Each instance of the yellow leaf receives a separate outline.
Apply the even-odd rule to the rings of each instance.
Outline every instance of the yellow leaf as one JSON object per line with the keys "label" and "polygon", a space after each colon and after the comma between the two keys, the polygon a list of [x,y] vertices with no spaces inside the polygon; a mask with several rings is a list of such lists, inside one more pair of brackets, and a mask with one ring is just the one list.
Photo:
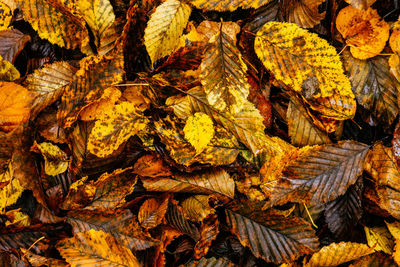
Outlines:
{"label": "yellow leaf", "polygon": [[0,31],[6,30],[8,28],[11,23],[12,18],[13,16],[13,12],[14,10],[6,3],[2,1],[0,1]]}
{"label": "yellow leaf", "polygon": [[266,68],[272,72],[277,80],[290,87],[295,91],[301,93],[306,100],[310,103],[311,107],[322,113],[323,116],[332,117],[336,119],[342,120],[350,118],[354,116],[356,108],[356,104],[349,79],[344,73],[343,67],[335,48],[326,41],[318,36],[303,29],[292,23],[274,22],[267,22],[257,33],[254,46],[256,53],[263,63]]}
{"label": "yellow leaf", "polygon": [[57,5],[51,5],[47,0],[18,0],[19,5],[23,12],[24,17],[38,33],[41,38],[49,40],[52,43],[68,49],[80,48],[80,46],[85,46],[89,41],[89,34],[82,19],[78,16],[76,16],[74,10],[70,10],[70,6],[67,6],[67,1],[64,3],[57,1]]}
{"label": "yellow leaf", "polygon": [[399,55],[395,54],[394,54],[390,56],[388,61],[390,69],[390,73],[396,78],[399,83],[400,81],[400,59]]}
{"label": "yellow leaf", "polygon": [[156,8],[155,12],[152,14],[145,30],[144,41],[147,51],[153,63],[157,60],[172,53],[177,47],[178,49],[180,37],[188,21],[192,9],[187,4],[179,2],[178,0],[167,0]]}
{"label": "yellow leaf", "polygon": [[272,0],[259,0],[261,1],[241,0],[190,0],[189,2],[193,4],[195,6],[200,9],[208,10],[221,11],[233,11],[239,8],[247,9],[250,8],[254,8],[256,9],[270,2]]}
{"label": "yellow leaf", "polygon": [[0,82],[0,129],[8,132],[15,128],[16,126],[25,122],[29,119],[30,113],[30,104],[32,100],[32,94],[28,90],[21,86],[17,84],[10,82]]}
{"label": "yellow leaf", "polygon": [[30,217],[26,214],[20,211],[20,209],[17,209],[13,210],[7,211],[5,215],[8,217],[8,221],[5,222],[6,226],[8,226],[12,225],[18,227],[29,226],[30,224]]}
{"label": "yellow leaf", "polygon": [[390,233],[386,227],[371,227],[364,226],[364,228],[369,246],[373,248],[377,251],[382,251],[390,255],[392,254],[394,245],[394,241]]}
{"label": "yellow leaf", "polygon": [[106,111],[99,120],[97,120],[89,136],[87,148],[90,152],[99,157],[105,157],[111,154],[120,147],[119,146],[139,131],[145,128],[146,124],[146,119],[137,114],[133,103],[127,102],[123,102]]}
{"label": "yellow leaf", "polygon": [[347,44],[350,45],[350,51],[355,58],[362,59],[367,59],[378,55],[384,48],[389,37],[389,24],[380,18],[376,10],[369,8],[366,11],[357,9],[351,6],[347,6],[340,11],[336,19],[336,26],[338,30],[346,40]]}
{"label": "yellow leaf", "polygon": [[240,53],[235,44],[236,33],[241,30],[237,24],[230,24],[233,33],[232,37],[224,32],[221,24],[217,24],[218,32],[209,41],[209,45],[204,53],[204,57],[200,66],[200,80],[207,95],[207,99],[210,104],[217,109],[222,111],[227,109],[234,113],[239,112],[243,107],[249,93],[250,87],[246,77],[247,66],[244,62]]}
{"label": "yellow leaf", "polygon": [[122,92],[115,87],[112,86],[106,89],[105,89],[101,97],[90,104],[83,109],[80,113],[80,119],[84,121],[86,121],[98,119],[102,117],[104,113],[113,108],[115,104],[120,97]]}
{"label": "yellow leaf", "polygon": [[185,135],[185,139],[189,141],[195,148],[197,153],[201,153],[207,146],[210,142],[214,135],[214,130],[212,121],[208,115],[200,112],[198,112],[191,116],[187,120],[185,126],[183,130]]}
{"label": "yellow leaf", "polygon": [[112,235],[104,232],[92,229],[85,232],[76,233],[74,237],[65,239],[59,242],[56,247],[63,258],[65,258],[67,262],[71,264],[71,267],[86,266],[116,266],[139,267],[139,263],[136,258],[129,249],[120,244]]}
{"label": "yellow leaf", "polygon": [[194,195],[184,200],[181,204],[185,217],[194,222],[200,222],[204,220],[207,216],[215,212],[215,209],[211,208],[209,204],[210,196],[208,195]]}
{"label": "yellow leaf", "polygon": [[13,64],[12,64],[8,61],[2,58],[0,54],[0,81],[13,81],[19,78],[20,78],[20,74],[18,70],[15,68]]}
{"label": "yellow leaf", "polygon": [[[109,0],[77,0],[75,4],[80,14],[89,26],[92,31],[94,35],[96,47],[100,48],[102,46],[100,42],[104,42],[106,35],[108,29],[114,24],[115,18],[113,8]],[[104,52],[99,54],[105,54]]]}
{"label": "yellow leaf", "polygon": [[45,160],[45,173],[50,176],[55,176],[64,172],[67,170],[69,162],[67,159],[67,156],[64,151],[63,151],[57,146],[47,142],[39,143],[39,144],[35,142],[34,146],[35,148],[36,146],[43,156]]}
{"label": "yellow leaf", "polygon": [[24,190],[24,189],[21,185],[18,179],[13,178],[13,169],[11,164],[9,164],[8,169],[4,172],[0,174],[0,182],[3,186],[0,190],[0,211],[3,212],[5,208],[15,203],[18,199]]}

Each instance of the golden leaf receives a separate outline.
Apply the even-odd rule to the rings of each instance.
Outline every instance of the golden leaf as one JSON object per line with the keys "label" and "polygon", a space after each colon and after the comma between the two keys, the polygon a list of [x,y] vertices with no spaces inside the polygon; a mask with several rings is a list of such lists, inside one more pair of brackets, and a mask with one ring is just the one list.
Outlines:
{"label": "golden leaf", "polygon": [[104,113],[113,108],[115,104],[120,97],[121,95],[121,91],[112,85],[111,87],[105,89],[103,93],[100,98],[96,100],[87,106],[83,108],[79,115],[81,120],[86,121],[98,119],[102,118],[104,115]]}
{"label": "golden leaf", "polygon": [[80,61],[80,68],[70,83],[66,88],[61,100],[61,105],[57,115],[58,121],[65,127],[70,127],[76,120],[79,115],[79,112],[88,105],[99,99],[103,94],[104,90],[115,84],[119,83],[122,79],[123,72],[123,56],[119,54],[115,56],[94,56],[86,57]]}
{"label": "golden leaf", "polygon": [[[100,48],[103,40],[106,36],[107,30],[114,24],[115,18],[113,8],[109,0],[79,0],[74,2],[80,14],[89,26],[92,31],[94,35],[96,47]],[[105,54],[104,52],[100,54]]]}
{"label": "golden leaf", "polygon": [[18,70],[15,68],[13,64],[12,64],[8,61],[4,59],[0,56],[0,81],[13,81],[19,78],[20,78],[20,74]]}
{"label": "golden leaf", "polygon": [[29,119],[30,113],[30,106],[32,99],[32,94],[25,88],[17,84],[10,82],[0,82],[0,129],[9,132],[17,126],[25,122]]}
{"label": "golden leaf", "polygon": [[20,211],[21,210],[20,208],[18,209],[10,210],[5,213],[8,219],[9,220],[5,222],[5,225],[8,226],[12,225],[17,227],[19,226],[21,227],[30,225],[30,217],[26,214]]}
{"label": "golden leaf", "polygon": [[64,259],[74,267],[85,265],[122,266],[135,267],[139,267],[140,265],[136,258],[129,249],[120,244],[113,236],[102,231],[96,231],[92,229],[88,231],[75,234],[74,237],[65,239],[59,242],[56,247]]}
{"label": "golden leaf", "polygon": [[348,119],[354,116],[356,108],[356,104],[349,80],[344,73],[341,61],[334,47],[330,45],[327,41],[291,23],[272,22],[268,22],[258,31],[254,45],[256,53],[263,63],[266,68],[272,72],[277,79],[297,92],[302,93],[303,97],[310,103],[312,108],[322,113],[323,116],[330,117],[340,120]]}
{"label": "golden leaf", "polygon": [[195,6],[200,9],[218,11],[233,11],[239,8],[247,9],[250,8],[254,8],[256,9],[270,2],[272,0],[264,0],[256,1],[246,0],[244,1],[238,0],[191,0],[189,2]]}
{"label": "golden leaf", "polygon": [[47,142],[39,143],[39,144],[35,142],[34,144],[34,148],[37,148],[43,156],[45,160],[45,173],[50,176],[55,176],[64,172],[67,170],[69,162],[67,159],[67,156],[64,151],[63,151],[57,146]]}
{"label": "golden leaf", "polygon": [[169,201],[168,197],[161,201],[160,201],[154,198],[148,199],[144,202],[140,208],[138,215],[138,219],[139,221],[141,226],[147,229],[156,227],[160,224],[167,210]]}
{"label": "golden leaf", "polygon": [[[234,113],[239,112],[243,107],[249,93],[250,87],[246,77],[247,66],[242,59],[241,54],[234,43],[234,39],[222,31],[222,25],[218,25],[220,29],[209,41],[208,47],[204,53],[204,57],[200,66],[200,79],[207,97],[208,103],[220,111],[227,109]],[[236,33],[235,29],[240,29],[238,25],[232,23],[233,32]]]}
{"label": "golden leaf", "polygon": [[169,176],[172,174],[170,169],[164,162],[159,154],[148,154],[143,156],[136,161],[134,165],[134,172],[139,175],[141,176],[154,177],[164,176]]}
{"label": "golden leaf", "polygon": [[36,69],[34,73],[28,75],[25,82],[26,87],[29,91],[33,92],[37,95],[34,100],[32,106],[32,113],[34,117],[42,110],[46,107],[53,103],[55,100],[59,99],[64,91],[64,87],[72,80],[73,76],[76,71],[76,69],[66,62],[57,62],[50,64],[46,64],[42,69]]}
{"label": "golden leaf", "polygon": [[395,54],[394,54],[390,56],[388,62],[390,69],[390,73],[396,78],[397,82],[399,82],[400,84],[400,59],[399,55]]}
{"label": "golden leaf", "polygon": [[200,222],[204,220],[207,216],[213,213],[215,213],[215,209],[211,208],[209,204],[210,196],[208,195],[194,195],[184,200],[181,204],[185,217],[194,222]]}
{"label": "golden leaf", "polygon": [[351,6],[347,6],[340,11],[336,19],[336,26],[338,30],[346,40],[346,42],[350,47],[350,52],[355,58],[362,59],[367,59],[378,55],[384,48],[389,37],[389,24],[380,18],[376,10],[369,8],[366,11],[355,8]]}
{"label": "golden leaf", "polygon": [[179,45],[180,37],[188,21],[191,11],[190,6],[177,0],[167,0],[156,8],[155,12],[152,14],[145,30],[144,41],[147,51],[153,63],[157,60],[172,53]]}
{"label": "golden leaf", "polygon": [[399,265],[400,261],[400,222],[396,221],[392,223],[385,222],[390,232],[395,239],[395,245],[393,255],[392,253],[393,258],[398,265]]}
{"label": "golden leaf", "polygon": [[138,132],[146,127],[146,119],[138,114],[137,114],[133,103],[127,102],[123,102],[116,105],[110,110],[106,110],[102,115],[100,119],[96,121],[88,140],[88,145],[87,147],[90,152],[99,157],[105,157],[113,153],[123,143]]}
{"label": "golden leaf", "polygon": [[382,251],[388,254],[392,254],[394,245],[394,241],[390,233],[386,227],[370,227],[364,226],[364,228],[366,235],[367,241],[369,246],[373,248],[377,251]]}
{"label": "golden leaf", "polygon": [[74,11],[68,6],[63,3],[59,2],[54,6],[45,0],[18,0],[19,5],[23,12],[25,18],[38,33],[41,38],[49,40],[52,43],[68,49],[80,48],[89,42],[89,34],[85,26],[84,22],[79,16],[75,16]]}
{"label": "golden leaf", "polygon": [[236,158],[239,152],[238,149],[239,145],[235,137],[231,135],[222,127],[215,127],[214,135],[208,144],[201,153],[197,153],[194,147],[184,138],[184,134],[181,129],[182,127],[168,116],[163,120],[154,122],[158,134],[161,140],[167,147],[172,158],[178,163],[188,166],[196,162],[200,163],[216,165],[224,165],[232,163]]}
{"label": "golden leaf", "polygon": [[12,7],[8,6],[6,2],[0,1],[0,31],[6,30],[8,28],[11,23],[11,22],[13,15],[13,11]]}
{"label": "golden leaf", "polygon": [[15,203],[18,199],[24,190],[24,189],[21,185],[18,179],[15,179],[13,175],[13,169],[11,164],[9,164],[8,168],[4,172],[0,174],[0,183],[2,183],[7,184],[1,188],[0,191],[0,212],[4,212],[5,208]]}
{"label": "golden leaf", "polygon": [[352,260],[354,260],[374,252],[374,250],[365,244],[360,243],[344,242],[339,243],[332,243],[328,246],[324,246],[321,250],[316,253],[312,255],[311,259],[303,266],[308,267],[315,267],[319,266],[324,267],[333,266],[337,266]]}
{"label": "golden leaf", "polygon": [[187,119],[185,126],[183,130],[185,135],[185,139],[189,141],[193,145],[196,150],[196,153],[201,153],[207,146],[210,142],[214,135],[214,130],[212,121],[208,115],[200,112],[198,112],[191,116]]}
{"label": "golden leaf", "polygon": [[346,2],[355,8],[362,10],[365,10],[369,8],[372,4],[376,2],[376,0],[345,0],[345,2]]}
{"label": "golden leaf", "polygon": [[228,21],[229,22],[218,22],[206,20],[204,20],[197,26],[196,30],[202,37],[202,42],[206,43],[215,35],[221,32],[222,32],[231,38],[233,44],[237,44],[237,40],[236,36],[240,31],[240,27],[237,23]]}

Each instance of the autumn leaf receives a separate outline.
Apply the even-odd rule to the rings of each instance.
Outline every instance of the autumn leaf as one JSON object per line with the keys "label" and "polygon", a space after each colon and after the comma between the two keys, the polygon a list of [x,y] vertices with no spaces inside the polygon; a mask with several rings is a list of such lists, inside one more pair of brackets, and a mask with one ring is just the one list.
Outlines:
{"label": "autumn leaf", "polygon": [[364,229],[366,234],[366,238],[369,246],[373,248],[377,251],[382,251],[388,254],[392,254],[394,245],[394,241],[393,238],[390,233],[386,227],[370,227],[364,226]]}
{"label": "autumn leaf", "polygon": [[157,60],[172,53],[178,46],[180,37],[188,21],[191,10],[190,6],[177,0],[167,0],[157,8],[151,16],[146,28],[144,38],[144,43],[153,64]]}
{"label": "autumn leaf", "polygon": [[290,1],[285,8],[286,10],[286,16],[287,22],[295,23],[299,26],[305,28],[311,28],[320,23],[322,19],[324,19],[326,12],[319,12],[319,6],[325,1],[321,0],[298,0],[294,1]]}
{"label": "autumn leaf", "polygon": [[347,6],[340,11],[336,19],[336,26],[338,30],[346,40],[346,42],[350,47],[350,52],[355,58],[362,59],[367,59],[378,55],[383,49],[389,37],[389,25],[385,21],[381,19],[376,10],[369,8],[366,10],[360,10],[351,6]]}
{"label": "autumn leaf", "polygon": [[209,204],[210,196],[204,195],[195,195],[193,196],[188,198],[184,200],[181,204],[183,211],[188,219],[195,222],[200,222],[204,219],[209,215],[214,213],[216,211],[212,208],[211,208]]}
{"label": "autumn leaf", "polygon": [[23,34],[23,33],[16,29],[12,28],[7,30],[0,31],[0,56],[5,60],[9,61],[9,62],[14,64],[16,58],[23,49],[25,47],[26,43],[30,41],[31,37],[28,35]]}
{"label": "autumn leaf", "polygon": [[0,98],[1,102],[0,107],[0,129],[3,131],[9,132],[14,129],[19,125],[25,122],[29,119],[30,113],[30,106],[32,99],[32,94],[25,88],[17,84],[9,82],[0,82]]}
{"label": "autumn leaf", "polygon": [[142,227],[147,228],[145,229],[152,228],[153,228],[160,224],[162,220],[163,219],[168,207],[169,199],[165,198],[161,201],[160,201],[156,199],[152,198],[145,201],[140,208],[138,215],[138,219]]}
{"label": "autumn leaf", "polygon": [[360,258],[361,257],[373,253],[374,251],[373,249],[365,244],[348,242],[343,242],[339,243],[332,243],[328,246],[323,247],[321,250],[314,254],[313,254],[311,258],[304,266],[310,267],[313,266],[336,266],[349,261]]}
{"label": "autumn leaf", "polygon": [[117,242],[113,236],[102,231],[97,231],[92,229],[85,232],[75,234],[74,237],[63,240],[57,244],[57,248],[62,256],[73,266],[79,266],[82,264],[122,265],[123,266],[135,267],[140,266],[136,258],[131,251]]}
{"label": "autumn leaf", "polygon": [[263,5],[267,4],[271,0],[263,0],[255,2],[253,1],[242,1],[234,0],[236,1],[218,0],[190,0],[191,3],[197,7],[197,8],[206,10],[223,11],[233,11],[237,9],[238,8],[243,8],[245,9],[250,8],[254,8],[256,9]]}
{"label": "autumn leaf", "polygon": [[195,147],[197,153],[201,153],[206,147],[211,140],[214,134],[213,122],[206,114],[198,112],[188,118],[186,122],[185,126],[183,130],[185,134],[185,138]]}
{"label": "autumn leaf", "polygon": [[[341,120],[353,117],[355,112],[356,105],[349,80],[344,74],[342,64],[336,50],[328,42],[314,34],[308,32],[291,23],[267,22],[257,33],[254,45],[254,49],[266,68],[272,72],[276,78],[284,84],[291,87],[295,91],[301,93],[305,99],[310,101],[311,107],[317,110],[324,116]],[[283,66],[280,62],[285,62]]]}
{"label": "autumn leaf", "polygon": [[346,2],[355,8],[362,10],[365,10],[369,8],[376,0],[345,0]]}
{"label": "autumn leaf", "polygon": [[0,208],[1,212],[4,212],[6,207],[7,207],[15,203],[18,199],[24,190],[24,189],[21,185],[18,179],[15,179],[13,175],[13,169],[11,164],[9,164],[8,169],[3,172],[0,175],[0,183],[4,183],[1,189],[0,190]]}

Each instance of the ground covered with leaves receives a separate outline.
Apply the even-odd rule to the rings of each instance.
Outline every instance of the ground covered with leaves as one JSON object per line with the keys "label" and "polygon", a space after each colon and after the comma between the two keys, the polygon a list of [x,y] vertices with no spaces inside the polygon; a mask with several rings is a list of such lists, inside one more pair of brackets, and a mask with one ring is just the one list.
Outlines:
{"label": "ground covered with leaves", "polygon": [[0,0],[0,266],[344,266],[397,266],[400,262],[400,134],[398,93],[400,88],[400,41],[399,2],[380,0],[245,0]]}

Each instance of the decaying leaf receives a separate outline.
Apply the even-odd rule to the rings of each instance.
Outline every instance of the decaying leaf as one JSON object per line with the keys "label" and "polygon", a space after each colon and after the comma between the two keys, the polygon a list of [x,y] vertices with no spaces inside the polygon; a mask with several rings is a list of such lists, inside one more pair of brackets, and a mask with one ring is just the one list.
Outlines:
{"label": "decaying leaf", "polygon": [[193,196],[188,198],[184,200],[181,204],[183,211],[188,219],[195,222],[200,222],[209,215],[215,212],[216,211],[212,208],[211,208],[209,204],[210,196],[206,195],[195,195]]}
{"label": "decaying leaf", "polygon": [[136,113],[134,104],[127,102],[123,102],[116,105],[110,110],[105,111],[100,119],[96,121],[88,139],[88,150],[95,155],[99,157],[104,157],[113,153],[123,143],[129,139],[130,137],[146,127],[146,119],[138,114]]}
{"label": "decaying leaf", "polygon": [[37,148],[45,159],[45,172],[46,174],[51,176],[55,176],[64,172],[65,172],[68,167],[69,162],[65,153],[57,146],[47,142],[42,142],[44,143],[35,143],[34,145],[34,149]]}
{"label": "decaying leaf", "polygon": [[180,37],[188,21],[191,10],[190,6],[177,0],[167,0],[157,8],[151,16],[146,28],[144,38],[144,43],[146,46],[147,51],[153,63],[157,60],[172,53],[178,46]]}
{"label": "decaying leaf", "polygon": [[367,266],[372,267],[379,267],[383,266],[390,267],[396,267],[397,265],[393,260],[392,258],[383,253],[377,252],[378,253],[371,254],[363,257],[351,264],[350,267],[363,267]]}
{"label": "decaying leaf", "polygon": [[319,12],[319,7],[325,0],[296,0],[294,1],[289,1],[285,2],[286,16],[287,22],[295,23],[301,27],[306,28],[311,28],[320,23],[321,20],[324,19],[326,12]]}
{"label": "decaying leaf", "polygon": [[346,2],[355,8],[362,10],[365,10],[369,8],[376,0],[345,0]]}
{"label": "decaying leaf", "polygon": [[13,15],[14,9],[6,4],[5,2],[1,1],[0,4],[0,14],[1,12],[0,19],[0,31],[6,30],[9,26],[10,26]]}
{"label": "decaying leaf", "polygon": [[16,29],[7,29],[9,30],[0,31],[0,56],[4,59],[12,63],[14,63],[16,58],[18,55],[23,49],[27,42],[31,41],[31,37],[28,35],[23,34],[23,33]]}
{"label": "decaying leaf", "polygon": [[21,77],[19,72],[9,61],[5,60],[0,56],[0,81],[13,81]]}
{"label": "decaying leaf", "polygon": [[237,0],[233,1],[221,0],[190,0],[191,3],[197,7],[197,8],[206,10],[223,11],[233,11],[238,8],[245,8],[243,9],[252,8],[258,8],[263,5],[267,4],[271,0],[249,1],[241,1]]}
{"label": "decaying leaf", "polygon": [[390,75],[387,58],[380,56],[375,57],[365,60],[360,60],[355,58],[348,53],[345,52],[343,58],[345,68],[349,76],[353,91],[359,104],[360,104],[371,112],[376,120],[380,120],[389,125],[392,124],[398,113],[397,95],[400,88],[400,83]]}
{"label": "decaying leaf", "polygon": [[[334,47],[330,46],[328,42],[314,34],[310,33],[294,24],[290,23],[267,22],[257,33],[254,45],[254,49],[266,68],[272,72],[277,79],[297,92],[302,93],[303,97],[308,100],[314,100],[318,99],[319,104],[315,101],[310,103],[312,109],[314,104],[317,110],[325,116],[341,120],[350,118],[354,116],[356,104],[349,80],[343,72],[342,64],[338,55]],[[321,100],[330,102],[330,105],[325,104],[321,104]],[[342,100],[339,101],[331,101],[338,98]]]}
{"label": "decaying leaf", "polygon": [[168,207],[169,199],[165,198],[161,201],[154,198],[153,198],[146,200],[142,205],[138,214],[138,219],[142,227],[146,228],[153,228],[160,224],[166,212]]}
{"label": "decaying leaf", "polygon": [[170,169],[158,155],[159,154],[148,154],[143,156],[137,160],[134,166],[134,172],[139,175],[142,176],[153,177],[151,178],[169,176],[172,174]]}
{"label": "decaying leaf", "polygon": [[343,242],[339,243],[333,243],[328,246],[323,247],[321,250],[314,254],[313,254],[311,258],[304,266],[310,267],[315,266],[337,266],[352,260],[354,260],[374,252],[374,249],[365,244],[348,242]]}
{"label": "decaying leaf", "polygon": [[15,203],[18,199],[24,190],[24,189],[21,185],[18,179],[15,179],[13,175],[13,169],[11,164],[9,164],[8,169],[0,174],[0,182],[4,184],[0,190],[0,208],[1,212],[4,212],[6,207],[7,207]]}
{"label": "decaying leaf", "polygon": [[350,52],[355,58],[362,59],[367,59],[378,55],[383,49],[389,37],[389,24],[382,20],[375,9],[369,8],[366,10],[360,10],[351,6],[347,6],[340,11],[336,20],[336,26],[338,30],[346,40],[346,42],[350,47]]}
{"label": "decaying leaf", "polygon": [[222,25],[217,25],[220,29],[209,41],[209,45],[204,53],[204,57],[200,66],[200,79],[207,97],[208,103],[219,110],[223,110],[227,109],[234,113],[238,113],[243,107],[250,90],[250,86],[247,80],[246,75],[247,67],[243,60],[241,54],[235,45],[234,40],[236,33],[240,31],[240,27],[236,24],[231,24],[233,36],[228,35],[222,29]]}
{"label": "decaying leaf", "polygon": [[[349,186],[355,183],[362,171],[363,163],[370,147],[364,144],[352,141],[343,141],[336,144],[329,144],[311,147],[305,147],[300,153],[297,159],[290,163],[283,172],[283,176],[272,184],[271,188],[267,189],[271,192],[270,199],[270,205],[283,204],[289,202],[308,203],[312,205],[328,202],[344,194]],[[312,171],[308,170],[312,167]]]}
{"label": "decaying leaf", "polygon": [[87,265],[94,264],[106,265],[110,266],[114,265],[116,266],[120,265],[121,266],[136,267],[140,266],[136,258],[129,249],[123,246],[111,235],[102,231],[97,231],[92,229],[85,232],[75,234],[74,237],[63,240],[57,244],[57,248],[62,256],[73,266],[80,266],[83,264]]}

